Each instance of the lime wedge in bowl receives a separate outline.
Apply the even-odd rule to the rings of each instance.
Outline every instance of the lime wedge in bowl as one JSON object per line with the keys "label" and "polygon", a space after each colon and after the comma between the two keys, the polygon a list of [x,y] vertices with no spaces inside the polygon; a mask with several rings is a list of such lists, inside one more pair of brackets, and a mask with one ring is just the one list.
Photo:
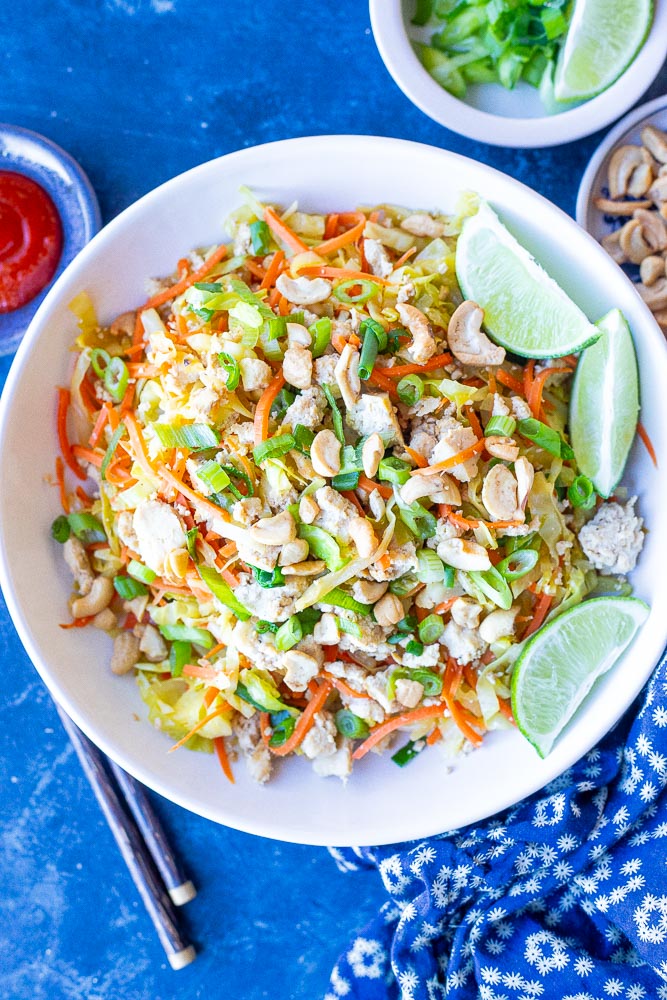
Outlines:
{"label": "lime wedge in bowl", "polygon": [[561,102],[587,100],[607,89],[631,64],[647,37],[653,18],[653,0],[576,0],[568,32],[560,51],[555,74],[555,98]]}
{"label": "lime wedge in bowl", "polygon": [[488,204],[482,201],[476,214],[465,220],[456,248],[456,273],[464,296],[478,303],[484,311],[484,328],[492,339],[514,354],[535,358],[546,358],[574,353],[596,340],[601,333],[557,284],[509,232]]}
{"label": "lime wedge in bowl", "polygon": [[608,313],[597,325],[601,331],[601,337],[593,345],[585,350],[579,360],[571,394],[569,418],[571,442],[580,471],[592,481],[598,493],[604,497],[610,496],[621,478],[636,431],[639,409],[639,390],[637,362],[631,333],[622,313],[616,309]]}
{"label": "lime wedge in bowl", "polygon": [[596,680],[612,666],[627,647],[649,614],[649,607],[643,602],[634,598],[602,597],[586,601],[568,610],[543,627],[530,638],[515,665],[512,678],[512,709],[518,728],[543,758],[549,753],[557,737],[587,695]]}

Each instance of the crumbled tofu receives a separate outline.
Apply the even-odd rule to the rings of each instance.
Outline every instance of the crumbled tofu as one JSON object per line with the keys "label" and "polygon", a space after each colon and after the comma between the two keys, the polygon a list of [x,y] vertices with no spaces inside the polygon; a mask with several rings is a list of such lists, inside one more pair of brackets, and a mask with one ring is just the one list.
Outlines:
{"label": "crumbled tofu", "polygon": [[[453,417],[449,417],[442,421],[442,435],[429,458],[432,465],[446,460],[477,443],[477,438],[471,427],[466,427]],[[462,482],[469,482],[477,473],[478,458],[474,454],[472,457],[448,470],[448,474]]]}
{"label": "crumbled tofu", "polygon": [[441,648],[438,642],[425,645],[421,654],[414,654],[403,652],[401,659],[402,665],[411,668],[429,668],[437,665],[441,657]]}
{"label": "crumbled tofu", "polygon": [[419,401],[408,408],[408,413],[411,419],[417,419],[422,418],[434,413],[441,405],[442,400],[438,397],[434,396],[423,396]]}
{"label": "crumbled tofu", "polygon": [[401,545],[389,548],[386,553],[387,559],[383,559],[371,565],[368,570],[371,577],[377,581],[389,581],[397,579],[409,572],[417,569],[418,565],[415,542],[408,541]]}
{"label": "crumbled tofu", "polygon": [[414,296],[416,291],[415,284],[411,281],[406,281],[401,284],[397,297],[397,304],[401,304],[409,302]]}
{"label": "crumbled tofu", "polygon": [[314,360],[314,379],[320,386],[327,385],[336,385],[335,371],[338,361],[338,355],[334,354],[326,355]]}
{"label": "crumbled tofu", "polygon": [[402,432],[388,394],[384,393],[375,394],[363,393],[355,404],[347,409],[346,416],[346,423],[361,436],[369,436],[374,433],[379,433],[386,447],[396,444],[403,445]]}
{"label": "crumbled tofu", "polygon": [[386,713],[391,714],[396,712],[398,708],[396,701],[388,698],[387,693],[388,676],[393,668],[389,668],[388,670],[379,672],[373,675],[367,676],[365,683],[365,688],[367,692],[373,699],[379,703]]}
{"label": "crumbled tofu", "polygon": [[295,487],[283,488],[283,482],[277,483],[269,478],[267,473],[263,472],[260,485],[260,492],[263,497],[266,504],[270,507],[273,512],[281,512],[285,510],[298,499],[298,493]]}
{"label": "crumbled tofu", "polygon": [[283,374],[288,384],[301,389],[306,389],[311,386],[313,365],[312,353],[305,347],[298,344],[285,350],[283,362]]}
{"label": "crumbled tofu", "polygon": [[284,677],[286,685],[293,691],[302,692],[306,690],[310,680],[317,676],[319,669],[319,663],[314,657],[300,650],[292,649],[283,654],[283,664],[285,668],[285,673]]}
{"label": "crumbled tofu", "polygon": [[236,716],[232,723],[233,731],[242,754],[245,758],[250,775],[256,782],[263,783],[269,780],[271,773],[272,761],[270,752],[264,745],[261,738],[259,716],[256,714],[247,719],[241,716]]}
{"label": "crumbled tofu", "polygon": [[305,756],[310,759],[332,756],[337,751],[336,740],[337,730],[331,713],[325,710],[321,710],[314,716],[314,724],[302,741],[301,748]]}
{"label": "crumbled tofu", "polygon": [[255,358],[242,358],[239,363],[242,381],[244,390],[248,392],[266,388],[271,380],[273,374],[271,368],[265,361]]}
{"label": "crumbled tofu", "polygon": [[133,524],[133,513],[130,511],[121,511],[116,514],[115,530],[121,542],[134,552],[138,551],[138,540],[134,531]]}
{"label": "crumbled tofu", "polygon": [[272,622],[284,622],[295,612],[295,603],[308,584],[308,580],[300,577],[290,577],[283,587],[263,588],[255,581],[243,582],[234,590],[235,597],[256,616],[261,619]]}
{"label": "crumbled tofu", "polygon": [[398,679],[395,686],[396,699],[401,705],[407,708],[415,708],[421,700],[425,689],[421,683],[407,679]]}
{"label": "crumbled tofu", "polygon": [[326,398],[319,386],[311,386],[300,393],[286,411],[283,422],[293,429],[300,424],[312,430],[321,428],[326,406]]}
{"label": "crumbled tofu", "polygon": [[491,414],[491,416],[507,416],[511,413],[508,405],[504,398],[496,392],[493,397],[493,404]]}
{"label": "crumbled tofu", "polygon": [[[369,618],[360,616],[350,612],[339,612],[339,616],[354,620],[359,629],[359,636],[347,633],[342,634],[339,643],[340,649],[352,651],[361,650],[367,653],[377,660],[386,660],[392,651],[392,647],[385,642],[385,632],[381,626]],[[322,602],[326,603],[326,596]]]}
{"label": "crumbled tofu", "polygon": [[452,620],[446,626],[441,641],[447,648],[450,655],[464,665],[471,662],[481,656],[487,646],[477,630],[463,627]]}
{"label": "crumbled tofu", "polygon": [[642,530],[643,520],[635,514],[634,507],[637,498],[633,497],[625,506],[615,502],[602,503],[593,519],[583,526],[579,532],[579,541],[585,554],[595,568],[610,574],[625,575],[633,570],[644,542],[644,534]]}
{"label": "crumbled tofu", "polygon": [[340,636],[336,615],[327,611],[315,625],[313,635],[316,641],[322,645],[335,645],[339,642]]}
{"label": "crumbled tofu", "polygon": [[148,500],[141,503],[134,512],[132,525],[137,541],[138,551],[143,563],[160,576],[164,573],[166,557],[176,549],[186,547],[186,535],[178,516],[169,505],[157,500]]}
{"label": "crumbled tofu", "polygon": [[337,491],[329,486],[325,486],[316,491],[315,498],[320,510],[313,523],[328,532],[344,544],[350,542],[349,525],[351,519],[358,517],[358,511],[353,503],[340,495]]}
{"label": "crumbled tofu", "polygon": [[149,662],[157,663],[162,661],[169,655],[169,651],[165,642],[161,635],[155,626],[150,624],[136,626],[135,633],[140,639],[139,650]]}
{"label": "crumbled tofu", "polygon": [[261,517],[264,510],[262,500],[258,497],[248,497],[236,502],[232,509],[232,516],[235,521],[245,526],[249,526]]}
{"label": "crumbled tofu", "polygon": [[477,628],[479,624],[479,620],[483,609],[482,606],[475,601],[468,598],[460,597],[455,601],[450,610],[452,619],[459,625],[465,628]]}
{"label": "crumbled tofu", "polygon": [[272,764],[272,757],[269,749],[262,744],[259,744],[254,751],[246,756],[246,762],[249,774],[257,783],[264,784],[271,778]]}
{"label": "crumbled tofu", "polygon": [[344,740],[339,748],[332,754],[325,756],[317,756],[313,762],[313,769],[318,776],[323,777],[334,776],[345,780],[351,772],[352,768],[352,763],[351,750],[349,741]]}
{"label": "crumbled tofu", "polygon": [[375,239],[367,238],[363,242],[364,250],[364,254],[373,274],[382,278],[387,278],[392,272],[394,268],[390,257],[386,249],[380,241]]}
{"label": "crumbled tofu", "polygon": [[235,422],[225,429],[225,441],[231,436],[236,437],[238,444],[237,450],[244,455],[248,453],[254,445],[254,425],[252,420],[244,421]]}
{"label": "crumbled tofu", "polygon": [[245,256],[252,253],[252,239],[250,227],[247,222],[241,222],[237,227],[233,242],[233,252],[234,256]]}
{"label": "crumbled tofu", "polygon": [[520,397],[514,395],[511,399],[512,413],[517,420],[529,419],[532,415],[530,408],[526,401]]}
{"label": "crumbled tofu", "polygon": [[255,667],[270,671],[282,669],[282,660],[283,654],[276,650],[272,633],[258,634],[250,620],[243,622],[237,621],[233,631],[233,645],[239,653],[243,654]]}
{"label": "crumbled tofu", "polygon": [[349,698],[342,693],[341,699],[347,708],[360,718],[369,723],[374,724],[381,724],[385,719],[385,712],[381,705],[371,697]]}
{"label": "crumbled tofu", "polygon": [[268,571],[273,570],[277,564],[280,555],[281,547],[269,545],[256,545],[249,541],[242,539],[237,542],[238,554],[241,561],[251,566]]}
{"label": "crumbled tofu", "polygon": [[337,678],[345,680],[350,687],[359,692],[363,693],[365,689],[365,681],[368,675],[368,671],[363,667],[356,663],[351,663],[341,660],[336,660],[327,664],[327,672]]}
{"label": "crumbled tofu", "polygon": [[437,443],[437,438],[425,431],[417,431],[412,434],[410,441],[410,448],[418,453],[428,460],[431,454],[435,448]]}

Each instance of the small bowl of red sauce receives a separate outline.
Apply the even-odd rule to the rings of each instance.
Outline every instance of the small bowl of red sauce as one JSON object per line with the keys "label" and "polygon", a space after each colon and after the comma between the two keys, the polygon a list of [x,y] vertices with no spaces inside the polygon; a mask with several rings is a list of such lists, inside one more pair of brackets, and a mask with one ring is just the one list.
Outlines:
{"label": "small bowl of red sauce", "polygon": [[69,154],[49,140],[35,133],[15,126],[0,124],[0,355],[13,353],[52,283],[100,228],[100,214],[96,196],[83,170]]}

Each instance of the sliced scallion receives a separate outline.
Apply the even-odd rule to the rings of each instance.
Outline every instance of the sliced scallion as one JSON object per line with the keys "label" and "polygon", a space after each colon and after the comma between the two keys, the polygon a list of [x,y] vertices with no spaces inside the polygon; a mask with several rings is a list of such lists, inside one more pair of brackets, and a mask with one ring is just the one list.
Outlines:
{"label": "sliced scallion", "polygon": [[[230,480],[236,479],[242,481],[246,489],[245,497],[253,497],[255,492],[253,483],[249,476],[243,471],[238,469],[232,465],[222,465],[221,468],[230,478]],[[227,488],[237,500],[241,500],[244,496],[233,483],[231,480]]]}
{"label": "sliced scallion", "polygon": [[469,571],[469,575],[482,592],[494,603],[503,610],[510,610],[513,600],[513,595],[506,580],[494,566],[489,569],[484,571]]}
{"label": "sliced scallion", "polygon": [[521,435],[553,455],[567,459],[573,457],[572,450],[554,429],[534,418],[528,418],[518,422],[517,429]]}
{"label": "sliced scallion", "polygon": [[166,640],[171,642],[178,641],[189,642],[202,648],[207,649],[211,649],[216,642],[210,632],[206,629],[189,626],[183,624],[159,625],[159,631]]}
{"label": "sliced scallion", "polygon": [[524,576],[536,566],[539,557],[537,552],[533,549],[520,549],[510,554],[497,564],[495,568],[506,580],[511,582]]}
{"label": "sliced scallion", "polygon": [[333,294],[339,301],[348,304],[364,304],[379,294],[380,286],[366,279],[350,279],[339,283],[334,289]]}
{"label": "sliced scallion", "polygon": [[422,642],[414,639],[410,639],[406,645],[405,649],[406,653],[416,656],[420,656],[423,654],[424,646]]}
{"label": "sliced scallion", "polygon": [[264,256],[269,253],[270,248],[271,236],[269,228],[266,222],[262,220],[257,220],[249,224],[253,254],[256,256]]}
{"label": "sliced scallion", "polygon": [[442,560],[433,549],[423,548],[418,552],[418,567],[416,575],[419,581],[425,583],[431,583],[442,582],[445,568]]}
{"label": "sliced scallion", "polygon": [[340,587],[336,587],[321,597],[319,603],[326,605],[338,607],[354,612],[358,614],[367,616],[371,613],[372,606],[358,601]]}
{"label": "sliced scallion", "polygon": [[361,638],[362,634],[360,626],[355,622],[349,620],[341,616],[340,615],[337,619],[339,630],[346,634],[352,635],[356,638]]}
{"label": "sliced scallion", "polygon": [[369,728],[366,722],[349,709],[341,709],[336,712],[335,719],[335,724],[338,731],[342,735],[350,739],[361,739],[366,738],[369,734]]}
{"label": "sliced scallion", "polygon": [[272,589],[276,587],[283,586],[285,582],[284,574],[280,567],[276,567],[272,570],[265,570],[251,565],[254,578],[261,587],[267,589]]}
{"label": "sliced scallion", "polygon": [[196,543],[199,533],[199,528],[195,526],[186,532],[186,547],[191,558],[195,561],[197,557],[196,548]]}
{"label": "sliced scallion", "polygon": [[277,747],[281,746],[289,739],[293,732],[296,724],[297,718],[293,712],[289,710],[282,710],[284,711],[270,714],[270,721],[272,732],[269,741],[270,747]]}
{"label": "sliced scallion", "polygon": [[86,544],[90,544],[107,540],[106,534],[103,525],[99,519],[89,512],[85,511],[69,513],[68,520],[70,528],[74,535]]}
{"label": "sliced scallion", "polygon": [[114,432],[111,437],[100,468],[100,475],[102,480],[106,480],[106,476],[107,470],[112,461],[120,441],[128,432],[124,423],[120,423]]}
{"label": "sliced scallion", "polygon": [[445,564],[444,569],[444,574],[443,583],[445,587],[449,588],[453,588],[455,584],[456,576],[456,572],[454,568]]}
{"label": "sliced scallion", "polygon": [[117,575],[113,581],[114,588],[122,599],[130,601],[139,596],[144,596],[148,593],[148,589],[146,585],[138,580],[129,576],[121,575]]}
{"label": "sliced scallion", "polygon": [[424,384],[422,379],[416,374],[412,374],[400,379],[397,385],[397,392],[400,399],[403,403],[409,406],[415,405],[422,397],[424,392]]}
{"label": "sliced scallion", "polygon": [[346,491],[356,489],[359,483],[360,476],[360,472],[349,472],[347,473],[340,473],[332,478],[331,483],[332,487],[339,491]]}
{"label": "sliced scallion", "polygon": [[157,575],[153,570],[136,560],[132,559],[128,564],[127,569],[127,573],[136,580],[149,585],[155,580]]}
{"label": "sliced scallion", "polygon": [[234,613],[239,620],[245,621],[251,617],[251,614],[235,596],[231,588],[217,571],[213,568],[208,566],[198,565],[197,570],[202,580],[220,602]]}
{"label": "sliced scallion", "polygon": [[419,639],[426,645],[432,644],[438,641],[443,634],[445,626],[442,618],[436,614],[430,614],[419,623],[418,630]]}
{"label": "sliced scallion", "polygon": [[578,475],[569,487],[567,493],[568,498],[574,507],[585,509],[590,509],[596,504],[596,493],[593,484],[589,478],[583,475]]}
{"label": "sliced scallion", "polygon": [[296,645],[303,637],[303,632],[300,620],[297,615],[291,615],[280,627],[275,635],[275,643],[276,649],[282,652],[288,651]]}
{"label": "sliced scallion", "polygon": [[377,472],[377,479],[398,485],[402,485],[407,482],[410,477],[411,471],[411,467],[408,463],[393,456],[389,456],[380,460]]}
{"label": "sliced scallion", "polygon": [[309,455],[311,446],[315,436],[314,432],[310,429],[301,424],[297,424],[293,429],[293,434],[295,441],[296,448],[304,454]]}
{"label": "sliced scallion", "polygon": [[290,433],[278,435],[260,443],[253,450],[253,461],[258,465],[270,458],[276,458],[285,454],[296,446],[295,437]]}
{"label": "sliced scallion", "polygon": [[120,402],[122,401],[128,386],[129,374],[127,366],[123,360],[119,357],[112,357],[104,372],[104,387],[115,402]]}
{"label": "sliced scallion", "polygon": [[68,519],[65,515],[61,515],[54,520],[51,526],[51,532],[53,539],[62,544],[64,544],[70,536],[71,532],[70,524]]}
{"label": "sliced scallion", "polygon": [[162,445],[167,448],[187,448],[191,450],[201,450],[217,446],[220,442],[219,433],[207,424],[194,423],[178,426],[174,426],[170,424],[154,423],[153,427]]}
{"label": "sliced scallion", "polygon": [[323,317],[319,319],[308,328],[312,338],[311,352],[314,359],[321,357],[329,344],[331,339],[331,332],[332,326],[330,317]]}
{"label": "sliced scallion", "polygon": [[229,477],[225,470],[214,460],[210,460],[203,463],[197,470],[197,477],[215,493],[221,492],[229,485],[230,481]]}
{"label": "sliced scallion", "polygon": [[322,387],[332,412],[332,416],[334,433],[341,445],[345,444],[344,430],[342,417],[340,410],[334,397],[331,385],[325,384]]}
{"label": "sliced scallion", "polygon": [[511,437],[517,426],[515,418],[508,416],[497,415],[490,418],[486,426],[485,431],[485,436],[498,436]]}
{"label": "sliced scallion", "polygon": [[324,560],[329,570],[333,572],[341,568],[343,563],[339,544],[333,536],[318,526],[300,523],[298,527],[299,538],[307,541],[310,551],[316,558]]}
{"label": "sliced scallion", "polygon": [[238,361],[226,352],[222,352],[218,354],[218,361],[223,368],[227,375],[226,386],[229,391],[233,391],[238,387],[240,379],[240,367]]}
{"label": "sliced scallion", "polygon": [[418,756],[422,752],[426,745],[424,739],[416,741],[410,740],[395,753],[391,757],[392,761],[400,767],[404,767]]}
{"label": "sliced scallion", "polygon": [[90,359],[90,363],[96,375],[100,380],[104,381],[106,370],[110,362],[111,358],[108,352],[101,348],[96,348],[91,352]]}
{"label": "sliced scallion", "polygon": [[192,658],[192,646],[190,641],[176,640],[171,644],[169,655],[169,666],[172,677],[178,677],[182,676],[184,666],[190,662]]}

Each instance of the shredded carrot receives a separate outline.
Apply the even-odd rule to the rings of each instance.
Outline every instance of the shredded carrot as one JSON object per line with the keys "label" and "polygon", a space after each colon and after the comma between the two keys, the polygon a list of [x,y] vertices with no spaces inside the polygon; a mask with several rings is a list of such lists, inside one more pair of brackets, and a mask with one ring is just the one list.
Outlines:
{"label": "shredded carrot", "polygon": [[655,467],[658,468],[658,463],[656,454],[651,440],[642,423],[638,421],[637,428],[637,433],[644,445]]}
{"label": "shredded carrot", "polygon": [[348,336],[346,336],[344,332],[337,331],[332,334],[331,343],[338,354],[341,354],[348,342]]}
{"label": "shredded carrot", "polygon": [[206,724],[222,714],[231,710],[231,706],[225,702],[225,703],[207,715],[201,720],[193,726],[189,732],[169,749],[169,754],[184,745],[194,735],[206,725]]}
{"label": "shredded carrot", "polygon": [[532,392],[533,380],[534,375],[535,359],[530,359],[526,364],[523,370],[523,395],[529,403]]}
{"label": "shredded carrot", "polygon": [[218,567],[221,576],[228,584],[232,588],[238,587],[241,581],[229,568],[223,569]]}
{"label": "shredded carrot", "polygon": [[219,762],[225,776],[233,785],[235,781],[226,750],[225,739],[222,735],[213,739],[214,748]]}
{"label": "shredded carrot", "polygon": [[206,656],[207,660],[221,652],[226,648],[226,644],[221,642],[213,647],[207,651]]}
{"label": "shredded carrot", "polygon": [[327,216],[324,231],[324,239],[328,240],[334,237],[337,233],[339,222],[339,217],[338,213],[331,213]]}
{"label": "shredded carrot", "polygon": [[281,271],[282,266],[286,256],[282,250],[278,250],[273,256],[260,285],[260,289],[268,289],[273,287]]}
{"label": "shredded carrot", "polygon": [[92,506],[93,501],[91,497],[84,491],[82,487],[77,486],[75,492],[77,497],[83,506],[83,507],[88,508]]}
{"label": "shredded carrot", "polygon": [[470,720],[474,719],[475,725],[480,725],[480,721],[471,716],[464,708],[443,690],[443,695],[453,720],[463,735],[475,746],[480,746],[483,741],[482,736],[473,727]]}
{"label": "shredded carrot", "polygon": [[475,668],[470,664],[465,664],[463,668],[463,674],[464,678],[471,689],[476,690],[478,677]]}
{"label": "shredded carrot", "polygon": [[267,439],[271,406],[285,383],[285,380],[281,370],[273,379],[264,391],[257,404],[254,417],[254,440],[255,446]]}
{"label": "shredded carrot", "polygon": [[332,684],[340,693],[344,694],[349,698],[364,699],[368,699],[372,696],[364,692],[359,692],[354,689],[343,679],[335,677],[326,671],[322,671],[322,676]]}
{"label": "shredded carrot", "polygon": [[70,505],[66,490],[64,475],[64,463],[61,456],[56,456],[55,465],[56,478],[59,489],[60,502],[64,513],[69,515],[70,511]]}
{"label": "shredded carrot", "polygon": [[368,281],[372,283],[387,286],[392,284],[392,282],[367,272],[352,270],[332,266],[312,264],[303,266],[299,270],[299,274],[307,276],[317,276],[331,279]]}
{"label": "shredded carrot", "polygon": [[508,700],[498,697],[499,709],[502,715],[506,718],[513,724],[515,724],[515,722],[512,711],[511,702]]}
{"label": "shredded carrot", "polygon": [[357,747],[352,756],[356,760],[363,758],[367,753],[390,733],[399,728],[411,725],[422,720],[439,716],[443,714],[446,705],[442,702],[437,704],[418,708],[395,716],[373,728],[370,735],[361,745]]}
{"label": "shredded carrot", "polygon": [[133,402],[136,385],[135,383],[130,381],[128,384],[127,388],[120,405],[121,414],[126,413],[131,407]]}
{"label": "shredded carrot", "polygon": [[572,370],[568,367],[562,366],[560,367],[553,367],[544,369],[536,376],[531,380],[530,393],[526,398],[534,417],[538,419],[542,408],[542,396],[546,380],[552,375],[562,373],[566,373],[571,374]]}
{"label": "shredded carrot", "polygon": [[547,594],[541,594],[537,601],[532,618],[523,634],[522,639],[526,639],[541,627],[551,606],[553,598]]}
{"label": "shredded carrot", "polygon": [[204,694],[203,701],[205,706],[208,708],[210,707],[219,693],[219,689],[214,687],[210,687]]}
{"label": "shredded carrot", "polygon": [[179,492],[188,500],[195,505],[206,512],[208,516],[215,516],[224,520],[226,511],[209,501],[204,497],[193,490],[180,480],[164,465],[159,465],[155,471],[166,481],[166,483]]}
{"label": "shredded carrot", "polygon": [[152,478],[156,475],[156,468],[148,457],[145,441],[140,427],[133,413],[129,412],[125,416],[124,420],[128,431],[128,435],[134,458],[148,476]]}
{"label": "shredded carrot", "polygon": [[522,382],[510,373],[502,369],[498,369],[496,372],[496,380],[519,395],[523,397],[524,388]]}
{"label": "shredded carrot", "polygon": [[491,394],[495,394],[497,389],[495,376],[492,371],[489,371],[487,376],[489,392]]}
{"label": "shredded carrot", "polygon": [[476,413],[471,405],[468,405],[462,408],[468,419],[471,428],[479,440],[484,437],[482,428]]}
{"label": "shredded carrot", "polygon": [[380,369],[385,376],[389,378],[401,378],[407,375],[422,373],[426,371],[431,371],[443,367],[452,361],[452,355],[449,353],[439,354],[434,356],[422,364],[418,364],[414,363],[383,368]]}
{"label": "shredded carrot", "polygon": [[340,249],[345,246],[355,242],[362,234],[367,221],[362,213],[361,220],[352,227],[339,235],[328,239],[311,249],[320,256],[324,256]]}
{"label": "shredded carrot", "polygon": [[290,312],[290,302],[285,296],[281,295],[278,301],[278,311],[281,316],[287,316]]}
{"label": "shredded carrot", "polygon": [[435,614],[442,614],[450,610],[454,602],[459,599],[459,595],[448,598],[444,601],[439,603],[434,609]]}
{"label": "shredded carrot", "polygon": [[440,729],[436,726],[428,735],[426,738],[427,745],[431,746],[438,742],[442,738],[442,734]]}
{"label": "shredded carrot", "polygon": [[87,477],[85,472],[75,459],[69,440],[67,433],[67,418],[70,402],[70,391],[64,388],[58,388],[58,395],[57,422],[57,430],[62,457],[65,463],[80,480],[84,481]]}
{"label": "shredded carrot", "polygon": [[411,448],[406,445],[405,450],[410,457],[414,463],[419,468],[424,468],[428,467],[428,462],[426,458],[418,452]]}
{"label": "shredded carrot", "polygon": [[75,628],[79,628],[84,627],[91,623],[95,616],[92,615],[87,616],[75,619],[71,622],[59,625],[60,628],[65,630]]}
{"label": "shredded carrot", "polygon": [[398,400],[399,398],[395,384],[390,381],[379,369],[374,369],[370,372],[369,381],[373,384],[381,388],[389,394],[392,399]]}
{"label": "shredded carrot", "polygon": [[154,378],[160,374],[160,369],[155,365],[139,363],[129,363],[127,365],[129,376],[134,379],[149,378]]}
{"label": "shredded carrot", "polygon": [[445,460],[426,467],[426,468],[415,470],[410,475],[422,474],[420,475],[435,475],[442,471],[452,468],[466,461],[484,448],[484,437],[474,444],[449,458]]}
{"label": "shredded carrot", "polygon": [[443,691],[447,693],[452,699],[455,696],[461,681],[463,674],[463,665],[457,660],[450,656],[447,661],[443,684]]}
{"label": "shredded carrot", "polygon": [[480,526],[484,526],[488,528],[501,530],[510,527],[515,527],[525,522],[517,520],[501,521],[488,521],[481,519],[466,518],[452,511],[448,511],[446,516],[452,524],[464,530],[471,530]]}
{"label": "shredded carrot", "polygon": [[[219,555],[224,558],[228,558],[236,554],[237,550],[237,544],[233,541],[228,541],[225,545],[221,547],[219,551]],[[208,535],[206,537],[207,542],[209,540]],[[214,532],[209,534],[215,534]]]}
{"label": "shredded carrot", "polygon": [[98,416],[94,427],[88,442],[90,448],[95,448],[109,419],[111,408],[108,404],[104,404],[101,409]]}
{"label": "shredded carrot", "polygon": [[208,680],[215,680],[219,673],[212,668],[194,664],[187,664],[183,666],[183,675],[185,676]]}
{"label": "shredded carrot", "polygon": [[256,477],[255,466],[251,463],[249,461],[246,456],[239,454],[237,457],[239,462],[252,484],[254,485],[256,481]]}
{"label": "shredded carrot", "polygon": [[374,482],[363,474],[360,474],[358,483],[358,487],[371,494],[376,489],[385,500],[391,499],[393,492],[391,488],[382,484]]}
{"label": "shredded carrot", "polygon": [[410,257],[417,252],[417,247],[413,246],[406,251],[393,265],[394,270],[396,270],[405,264]]}
{"label": "shredded carrot", "polygon": [[106,480],[113,485],[126,487],[136,482],[122,466],[127,462],[127,456],[123,456],[111,462],[106,471]]}
{"label": "shredded carrot", "polygon": [[355,505],[361,516],[366,517],[366,512],[360,502],[353,490],[346,490],[344,491],[340,491],[341,495]]}
{"label": "shredded carrot", "polygon": [[245,267],[257,280],[262,281],[265,276],[266,272],[264,268],[254,262],[247,256],[244,265]]}
{"label": "shredded carrot", "polygon": [[264,220],[277,238],[286,244],[296,253],[308,252],[310,248],[304,242],[278,215],[272,207],[266,207],[264,211]]}
{"label": "shredded carrot", "polygon": [[79,445],[74,445],[72,448],[72,453],[78,458],[80,458],[98,468],[100,468],[103,462],[104,454]]}
{"label": "shredded carrot", "polygon": [[308,732],[313,726],[317,712],[323,707],[332,689],[331,682],[325,679],[318,687],[314,682],[310,687],[311,693],[311,698],[296,724],[292,734],[280,747],[271,747],[271,752],[278,756],[284,756],[294,751],[301,743]]}

